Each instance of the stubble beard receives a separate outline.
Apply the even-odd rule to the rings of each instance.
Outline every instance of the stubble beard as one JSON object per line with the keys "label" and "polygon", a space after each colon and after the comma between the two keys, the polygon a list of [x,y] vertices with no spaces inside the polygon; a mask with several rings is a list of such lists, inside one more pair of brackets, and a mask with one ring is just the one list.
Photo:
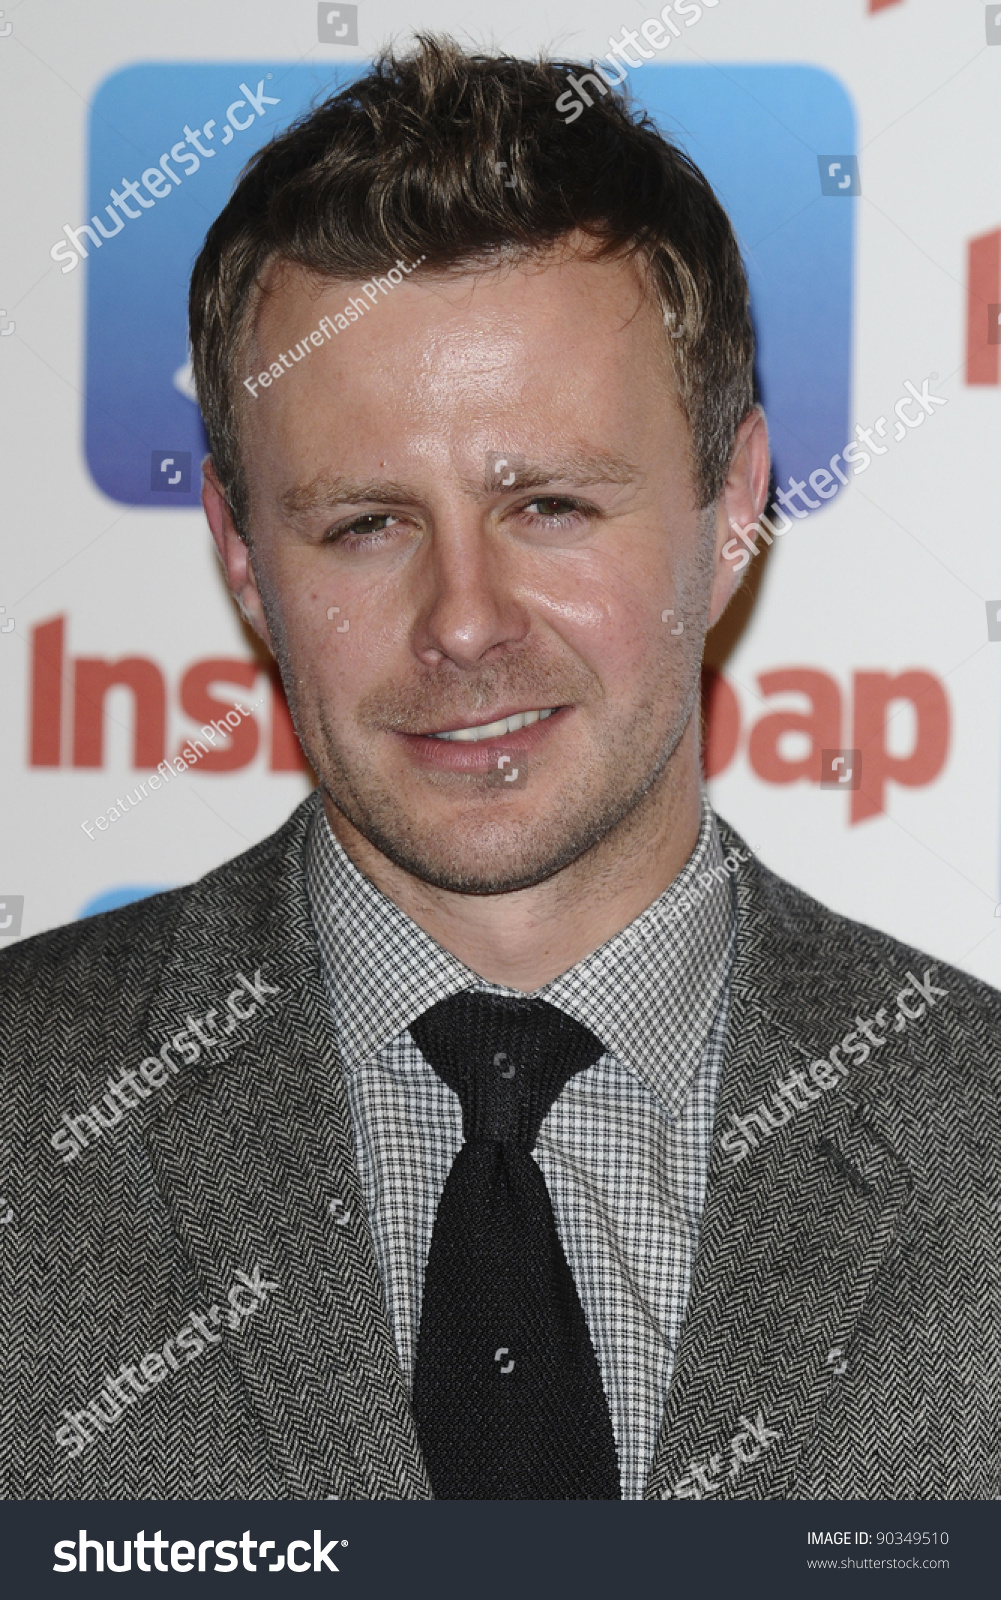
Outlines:
{"label": "stubble beard", "polygon": [[[341,738],[316,681],[296,678],[279,616],[267,616],[285,692],[301,744],[332,805],[367,842],[406,874],[436,889],[483,896],[508,893],[547,881],[616,836],[621,840],[641,826],[645,810],[671,782],[673,759],[698,705],[702,643],[708,600],[708,568],[702,551],[679,591],[675,614],[685,617],[685,635],[661,649],[648,696],[638,704],[627,726],[618,723],[603,734],[585,767],[568,773],[542,813],[502,816],[508,798],[500,788],[487,788],[483,776],[423,772],[415,781],[424,790],[463,787],[468,800],[443,821],[423,823],[401,788],[372,760]],[[605,695],[597,675],[574,655],[553,664],[524,651],[472,675],[447,665],[427,671],[405,685],[381,686],[361,699],[353,714],[356,725],[378,738],[388,730],[418,732],[447,723],[472,726],[485,708],[503,702],[541,706],[600,704]]]}
{"label": "stubble beard", "polygon": [[[524,789],[508,796],[499,788],[487,787],[483,774],[422,773],[412,781],[424,793],[450,793],[460,799],[444,820],[424,819],[412,788],[409,795],[370,758],[347,747],[321,698],[316,694],[310,715],[285,660],[279,662],[300,739],[332,805],[365,840],[398,868],[429,886],[456,893],[497,896],[552,879],[616,834],[630,831],[670,775],[671,763],[695,709],[699,681],[669,681],[666,699],[673,712],[664,723],[664,700],[642,702],[626,727],[620,723],[598,741],[601,748],[564,777],[542,811],[531,812]],[[504,676],[505,695],[478,679],[481,705],[502,700],[539,704],[594,704],[557,691],[531,694],[507,672]],[[418,731],[423,719],[407,714],[406,731]],[[385,731],[387,704],[383,695],[378,727]],[[545,769],[539,765],[536,781],[547,783]],[[455,697],[437,694],[439,704]],[[425,727],[443,718],[428,717]],[[525,786],[531,794],[532,771]]]}

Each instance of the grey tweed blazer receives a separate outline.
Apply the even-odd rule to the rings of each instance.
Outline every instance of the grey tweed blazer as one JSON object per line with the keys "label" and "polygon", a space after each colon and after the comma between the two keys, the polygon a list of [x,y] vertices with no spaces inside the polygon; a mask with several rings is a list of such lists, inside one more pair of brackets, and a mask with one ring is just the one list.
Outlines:
{"label": "grey tweed blazer", "polygon": [[[314,797],[273,836],[194,885],[18,943],[0,956],[0,1362],[0,1494],[17,1498],[429,1498],[429,1486],[386,1316],[353,1153],[349,1113],[307,904],[302,849]],[[995,1498],[1001,1493],[1000,994],[957,971],[827,910],[750,859],[737,874],[738,932],[716,1131],[690,1300],[647,1498]],[[131,1070],[133,1109],[69,1158],[68,1123]],[[129,1363],[139,1382],[122,1379],[82,1435],[71,1421]],[[883,1007],[886,1037],[864,1060],[855,1026]],[[189,1027],[216,1007],[211,1048]],[[797,1070],[801,1089],[773,1098]],[[723,824],[726,848],[742,842]]]}

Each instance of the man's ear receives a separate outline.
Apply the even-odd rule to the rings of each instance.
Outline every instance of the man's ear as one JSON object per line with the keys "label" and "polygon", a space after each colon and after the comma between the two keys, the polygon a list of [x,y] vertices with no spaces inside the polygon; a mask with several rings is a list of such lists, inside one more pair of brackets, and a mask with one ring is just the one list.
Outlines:
{"label": "man's ear", "polygon": [[726,481],[715,510],[716,528],[713,583],[708,622],[710,627],[719,619],[740,583],[752,556],[746,544],[735,536],[734,527],[742,528],[753,539],[755,527],[766,505],[770,472],[770,456],[766,421],[760,407],[756,406],[746,415],[737,432]]}
{"label": "man's ear", "polygon": [[224,491],[210,457],[206,457],[202,464],[203,481],[201,499],[214,541],[226,574],[229,587],[245,617],[269,649],[274,654],[249,547],[237,529]]}

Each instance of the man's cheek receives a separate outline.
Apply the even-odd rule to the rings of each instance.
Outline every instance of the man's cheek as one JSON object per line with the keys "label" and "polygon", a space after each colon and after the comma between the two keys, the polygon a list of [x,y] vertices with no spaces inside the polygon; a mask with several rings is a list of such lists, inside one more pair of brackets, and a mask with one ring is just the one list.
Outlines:
{"label": "man's cheek", "polygon": [[666,624],[660,621],[661,608],[655,612],[649,604],[624,606],[617,614],[610,616],[607,627],[594,638],[592,648],[593,662],[610,697],[630,697],[641,683],[662,671],[666,659],[677,652],[669,647],[678,643],[677,639],[668,642],[670,621]]}
{"label": "man's cheek", "polygon": [[321,704],[330,704],[342,712],[346,704],[364,692],[367,679],[373,668],[372,651],[365,648],[364,636],[357,619],[345,614],[345,608],[327,604],[314,617],[302,623],[296,649],[299,659],[296,666],[297,678],[312,684],[314,696]]}

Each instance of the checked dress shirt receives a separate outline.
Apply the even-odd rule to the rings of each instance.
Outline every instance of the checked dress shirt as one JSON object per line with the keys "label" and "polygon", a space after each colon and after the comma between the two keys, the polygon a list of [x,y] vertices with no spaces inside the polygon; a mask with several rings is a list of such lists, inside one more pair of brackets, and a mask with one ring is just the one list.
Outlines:
{"label": "checked dress shirt", "polygon": [[[684,868],[666,891],[624,930],[535,993],[592,1030],[607,1046],[598,1061],[568,1082],[543,1123],[534,1154],[549,1187],[559,1236],[578,1288],[607,1397],[620,1465],[623,1499],[641,1499],[655,1448],[686,1307],[706,1181],[735,931],[733,886],[722,872],[700,883],[724,860],[714,814],[704,795],[698,843]],[[412,1382],[424,1273],[438,1201],[463,1137],[460,1100],[424,1060],[407,1028],[433,1004],[466,988],[519,997],[523,993],[487,983],[438,944],[358,871],[334,836],[318,800],[307,843],[307,883],[324,976],[345,1073],[358,1165],[385,1299],[403,1373]]]}

